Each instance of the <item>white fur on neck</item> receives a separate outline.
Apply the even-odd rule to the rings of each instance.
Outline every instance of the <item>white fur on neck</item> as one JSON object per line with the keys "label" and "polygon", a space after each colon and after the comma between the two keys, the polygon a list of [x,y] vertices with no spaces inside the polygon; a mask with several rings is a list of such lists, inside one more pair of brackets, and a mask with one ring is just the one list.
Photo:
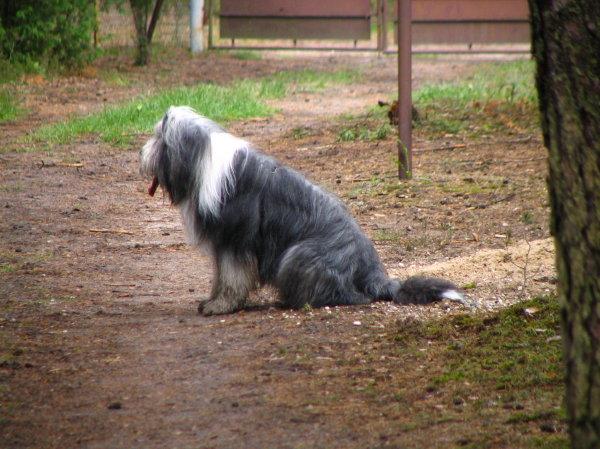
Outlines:
{"label": "white fur on neck", "polygon": [[198,205],[201,213],[208,213],[214,216],[218,215],[223,198],[233,186],[234,179],[233,164],[235,156],[238,151],[247,151],[249,146],[247,142],[232,135],[226,132],[212,132],[210,135],[210,148],[203,157],[199,159],[198,194]]}

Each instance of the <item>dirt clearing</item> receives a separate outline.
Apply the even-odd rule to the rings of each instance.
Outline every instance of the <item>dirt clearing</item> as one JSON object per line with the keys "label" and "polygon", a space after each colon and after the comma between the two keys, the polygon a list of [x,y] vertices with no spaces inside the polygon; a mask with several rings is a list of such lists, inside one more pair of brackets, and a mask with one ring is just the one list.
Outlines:
{"label": "dirt clearing", "polygon": [[[468,413],[446,420],[428,392],[428,360],[402,360],[393,337],[399,322],[472,312],[455,302],[418,307],[379,303],[368,306],[299,311],[278,309],[273,292],[264,289],[254,294],[250,309],[229,316],[199,317],[196,302],[209,293],[212,268],[209,259],[185,244],[178,212],[160,195],[147,197],[145,182],[138,177],[137,150],[147,136],[138,136],[136,148],[117,149],[89,138],[31,153],[21,137],[45,123],[64,120],[72,114],[83,114],[136,95],[176,85],[210,81],[221,83],[248,76],[258,77],[283,70],[359,68],[365,75],[358,84],[311,92],[300,91],[272,104],[280,110],[271,118],[232,123],[230,129],[340,196],[373,241],[390,273],[402,277],[418,271],[443,275],[465,288],[475,309],[496,309],[536,294],[554,292],[553,254],[546,223],[545,153],[537,133],[488,134],[466,141],[457,134],[438,139],[416,131],[415,181],[402,184],[395,179],[395,135],[371,141],[338,139],[346,114],[359,115],[394,94],[396,60],[371,56],[268,57],[246,61],[215,54],[194,60],[177,53],[145,69],[131,68],[121,56],[103,59],[84,77],[30,80],[21,93],[29,115],[14,123],[0,125],[4,149],[0,154],[0,347],[1,447],[279,448],[452,447],[519,447],[510,434],[540,434],[536,424],[479,423],[473,431]],[[467,76],[479,63],[465,59],[416,59],[414,65],[414,85]],[[419,374],[423,381],[409,397],[394,396],[403,369]],[[506,410],[490,392],[484,414],[503,416]],[[369,379],[376,379],[383,390],[372,390]],[[438,416],[413,424],[413,417]]]}

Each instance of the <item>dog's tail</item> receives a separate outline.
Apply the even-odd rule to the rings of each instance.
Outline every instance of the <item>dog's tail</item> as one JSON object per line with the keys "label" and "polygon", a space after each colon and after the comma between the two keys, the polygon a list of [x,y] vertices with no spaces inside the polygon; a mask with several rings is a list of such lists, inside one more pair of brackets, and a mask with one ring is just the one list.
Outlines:
{"label": "dog's tail", "polygon": [[417,276],[410,277],[403,281],[396,279],[388,279],[371,288],[368,294],[377,300],[392,301],[399,304],[425,304],[440,301],[446,299],[459,302],[464,302],[464,296],[454,284],[449,281],[443,279],[428,277]]}

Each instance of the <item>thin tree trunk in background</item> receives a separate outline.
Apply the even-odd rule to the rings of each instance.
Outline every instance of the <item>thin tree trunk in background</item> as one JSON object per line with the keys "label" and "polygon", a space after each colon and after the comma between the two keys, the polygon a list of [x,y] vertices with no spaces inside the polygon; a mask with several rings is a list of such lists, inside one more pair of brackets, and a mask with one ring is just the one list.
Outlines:
{"label": "thin tree trunk in background", "polygon": [[533,51],[537,66],[537,84],[544,142],[549,152],[549,191],[551,206],[551,229],[555,239],[557,268],[559,279],[559,294],[562,307],[563,330],[566,370],[566,403],[571,443],[573,449],[600,449],[600,2],[596,0],[529,0],[532,24]]}
{"label": "thin tree trunk in background", "polygon": [[132,12],[136,34],[136,43],[137,49],[135,61],[135,65],[147,65],[149,58],[149,41],[147,35],[146,25],[147,21],[148,3],[144,0],[130,0],[130,4]]}
{"label": "thin tree trunk in background", "polygon": [[154,31],[158,21],[163,4],[165,0],[156,0],[156,1],[148,28],[146,33],[147,37],[148,45],[152,42]]}
{"label": "thin tree trunk in background", "polygon": [[100,19],[100,11],[99,0],[94,0],[94,18],[93,39],[93,45],[96,50],[98,47],[99,21]]}

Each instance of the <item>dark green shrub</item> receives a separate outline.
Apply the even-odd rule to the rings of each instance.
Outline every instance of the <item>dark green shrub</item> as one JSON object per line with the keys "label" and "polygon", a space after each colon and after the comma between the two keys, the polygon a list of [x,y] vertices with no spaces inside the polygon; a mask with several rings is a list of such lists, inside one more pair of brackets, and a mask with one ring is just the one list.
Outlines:
{"label": "dark green shrub", "polygon": [[4,0],[0,5],[0,56],[11,61],[19,62],[28,61],[38,61],[46,65],[58,65],[65,68],[76,68],[89,61],[93,55],[92,48],[92,34],[96,19],[93,1],[87,0]]}

